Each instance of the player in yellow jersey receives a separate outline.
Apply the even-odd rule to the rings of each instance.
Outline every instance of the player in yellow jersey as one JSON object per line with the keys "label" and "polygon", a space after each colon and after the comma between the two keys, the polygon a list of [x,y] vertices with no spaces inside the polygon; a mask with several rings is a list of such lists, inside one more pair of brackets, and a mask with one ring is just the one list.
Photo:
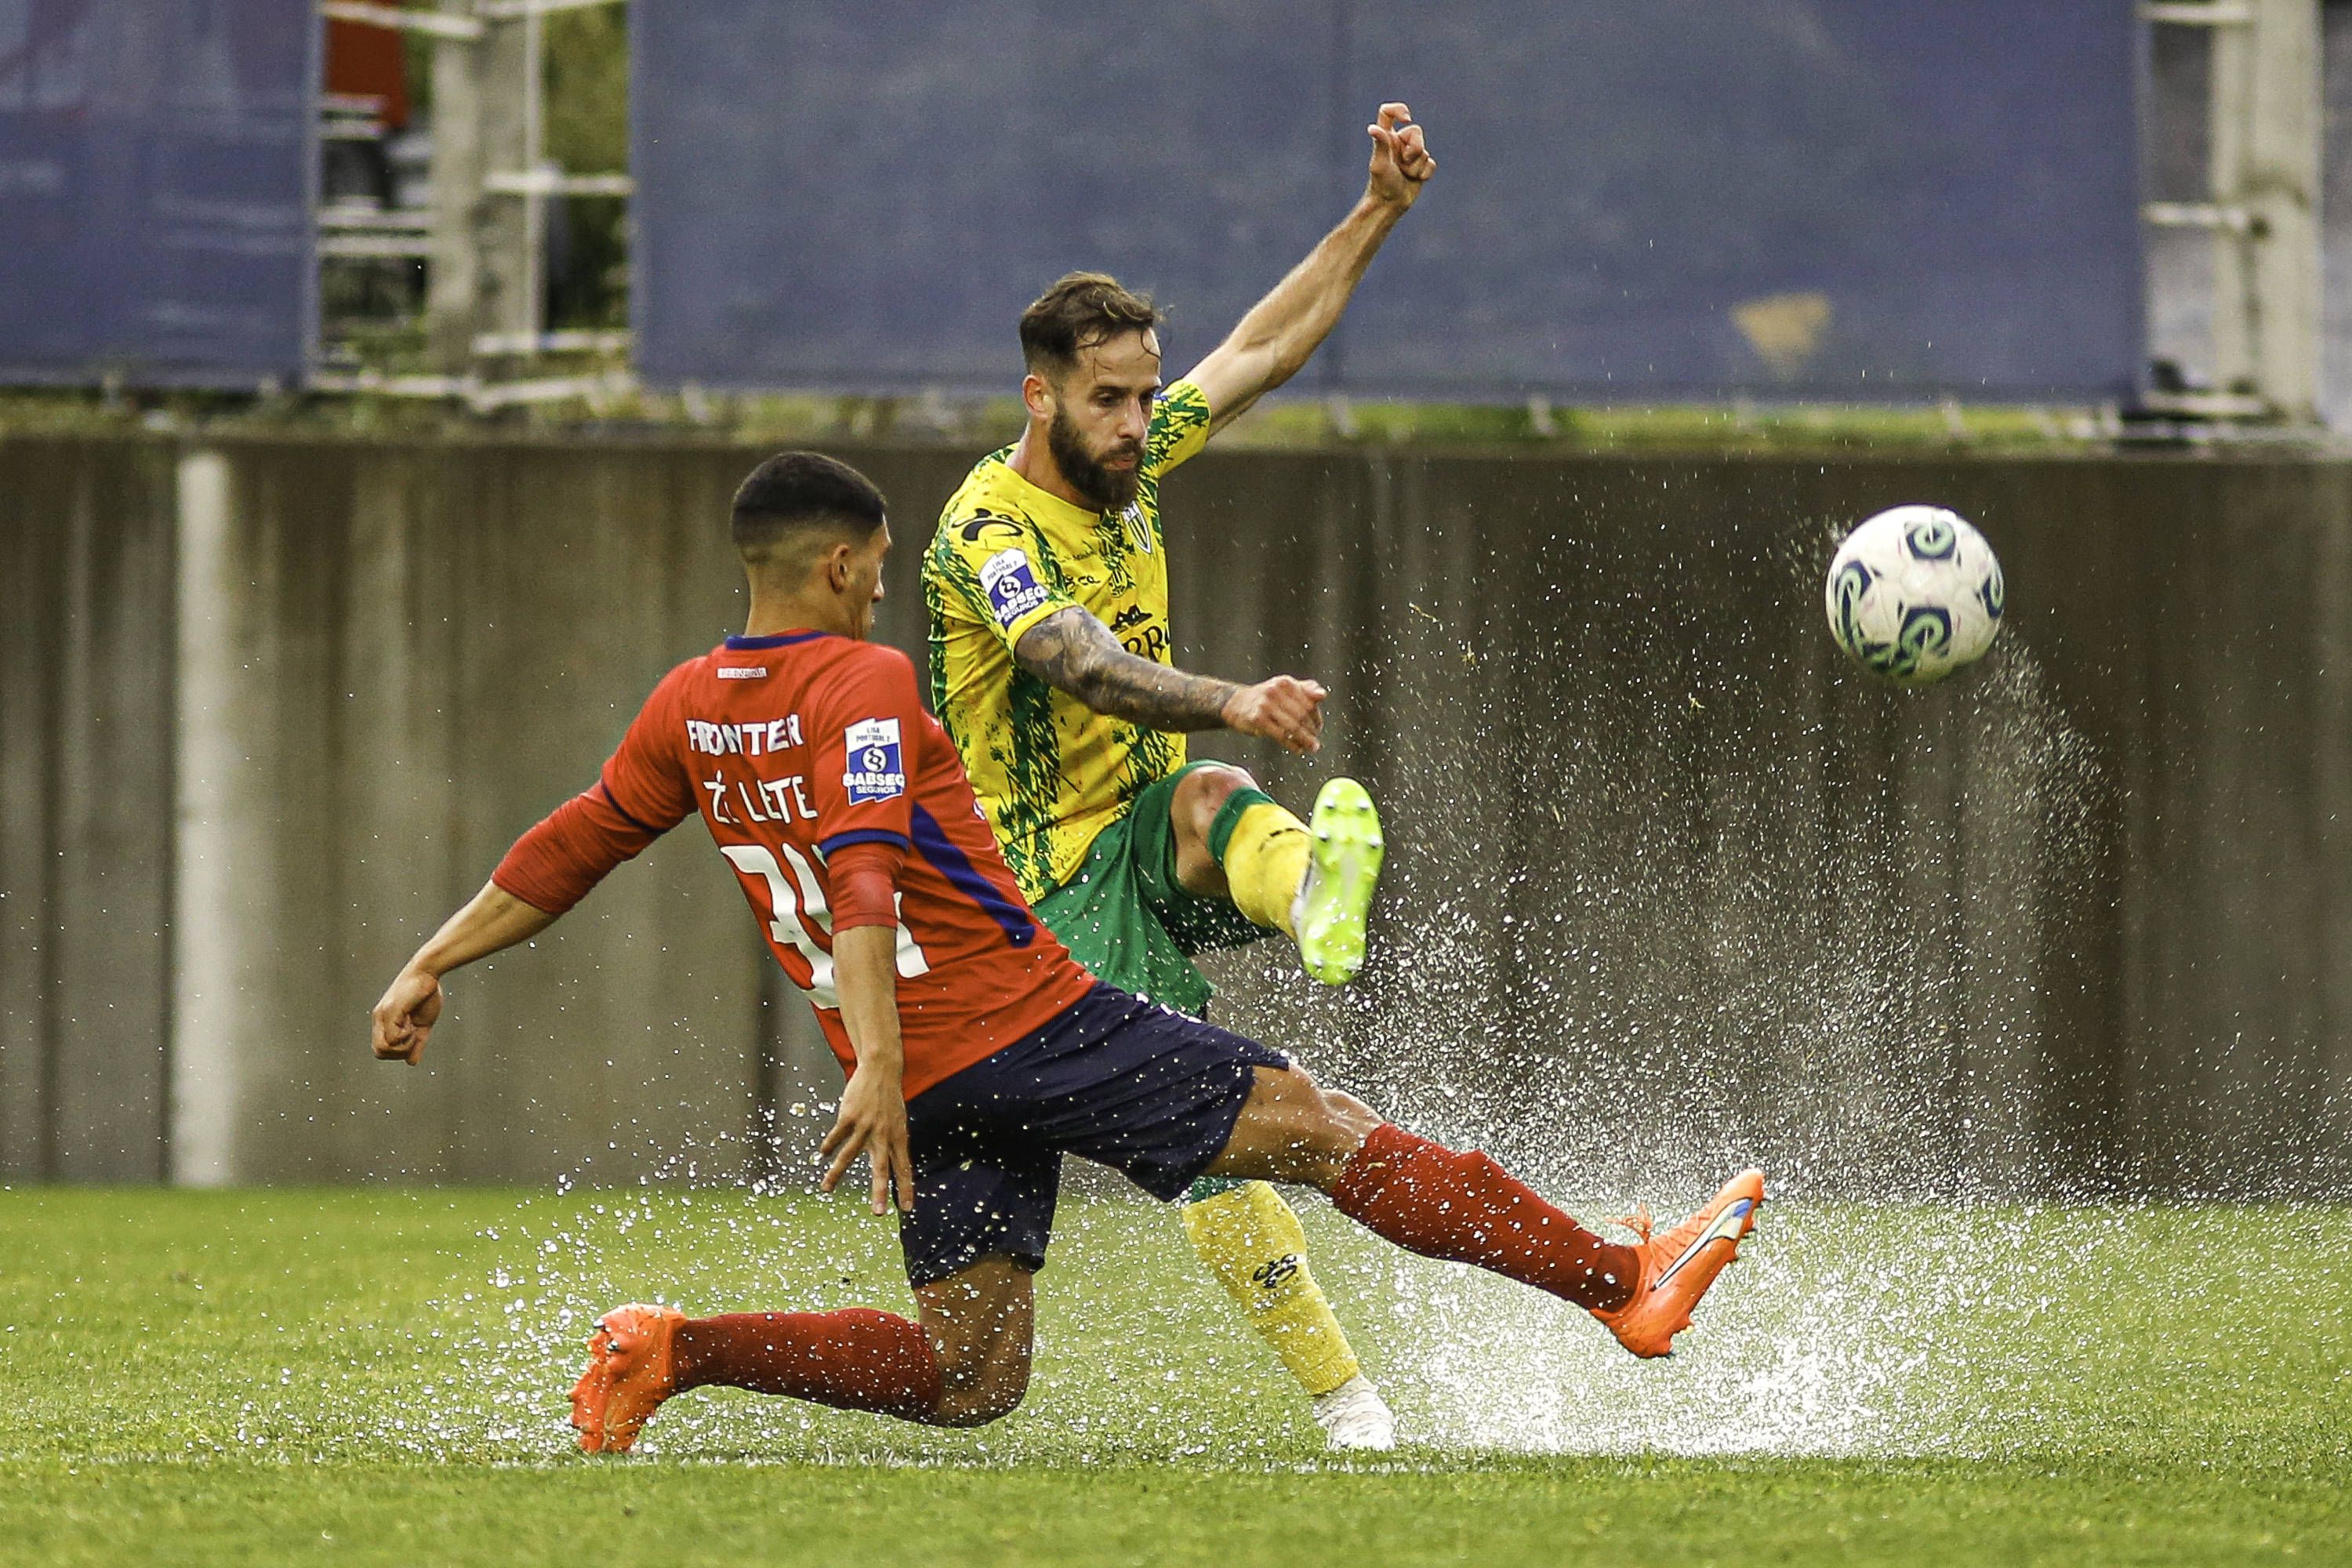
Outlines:
{"label": "player in yellow jersey", "polygon": [[[1303,365],[1334,326],[1370,259],[1436,167],[1404,104],[1388,103],[1368,131],[1373,143],[1367,188],[1352,211],[1187,376],[1163,385],[1155,306],[1100,273],[1073,273],[1055,283],[1021,318],[1027,426],[1019,442],[980,461],[946,507],[923,565],[934,702],[1013,872],[1042,919],[1099,978],[1197,1016],[1213,993],[1192,955],[1286,932],[1316,978],[1342,984],[1363,963],[1365,922],[1384,847],[1370,799],[1352,779],[1331,779],[1304,824],[1229,763],[1186,762],[1185,732],[1223,727],[1306,753],[1318,749],[1324,687],[1284,674],[1243,686],[1172,667],[1160,479]],[[1335,1447],[1391,1447],[1394,1425],[1307,1268],[1297,1218],[1267,1184],[1204,1181],[1187,1197],[1186,1228],[1201,1255],[1302,1384]]]}

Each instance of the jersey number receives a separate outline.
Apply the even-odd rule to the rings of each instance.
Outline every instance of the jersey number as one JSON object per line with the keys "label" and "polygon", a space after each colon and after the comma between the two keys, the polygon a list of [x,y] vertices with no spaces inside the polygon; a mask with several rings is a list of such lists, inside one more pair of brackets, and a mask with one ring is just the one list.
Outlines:
{"label": "jersey number", "polygon": [[[774,856],[763,846],[720,846],[721,852],[741,874],[759,877],[766,885],[772,914],[767,926],[772,938],[795,949],[810,965],[813,981],[803,988],[816,1005],[829,1009],[839,1007],[833,957],[812,937],[802,917],[831,935],[831,918],[824,894],[806,859],[790,845],[779,846],[792,870],[789,879]],[[896,971],[902,977],[914,977],[928,973],[928,959],[902,921],[897,927]]]}

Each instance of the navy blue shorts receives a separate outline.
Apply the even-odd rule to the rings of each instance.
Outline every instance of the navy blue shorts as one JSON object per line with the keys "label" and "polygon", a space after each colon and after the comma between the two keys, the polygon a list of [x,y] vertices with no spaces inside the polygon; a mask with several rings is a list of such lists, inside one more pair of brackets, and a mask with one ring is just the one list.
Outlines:
{"label": "navy blue shorts", "polygon": [[1071,1152],[1119,1170],[1153,1196],[1169,1202],[1182,1194],[1223,1151],[1253,1086],[1255,1067],[1287,1068],[1288,1058],[1267,1047],[1099,983],[1069,1009],[1031,1034],[923,1091],[907,1104],[917,1194],[912,1212],[901,1215],[901,1240],[909,1280],[918,1287],[948,1277],[991,1255],[1006,1255],[1032,1272],[1043,1266],[1055,1210],[1063,1154]]}

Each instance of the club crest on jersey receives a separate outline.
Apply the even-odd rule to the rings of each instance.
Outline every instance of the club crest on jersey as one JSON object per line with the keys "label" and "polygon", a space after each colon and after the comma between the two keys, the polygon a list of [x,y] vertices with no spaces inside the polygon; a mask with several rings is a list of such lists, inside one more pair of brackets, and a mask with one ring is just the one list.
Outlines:
{"label": "club crest on jersey", "polygon": [[1023,530],[1019,523],[1010,519],[983,511],[959,525],[958,531],[966,543],[980,544],[991,530],[1002,530],[1018,538]]}
{"label": "club crest on jersey", "polygon": [[1049,596],[1046,589],[1038,584],[1026,553],[1018,548],[1009,548],[995,554],[980,568],[979,579],[995,616],[1002,626],[1009,627],[1019,618],[1045,604]]}
{"label": "club crest on jersey", "polygon": [[849,805],[856,805],[895,798],[906,792],[906,776],[902,763],[900,721],[896,718],[862,721],[848,726],[845,731],[845,761],[844,784]]}

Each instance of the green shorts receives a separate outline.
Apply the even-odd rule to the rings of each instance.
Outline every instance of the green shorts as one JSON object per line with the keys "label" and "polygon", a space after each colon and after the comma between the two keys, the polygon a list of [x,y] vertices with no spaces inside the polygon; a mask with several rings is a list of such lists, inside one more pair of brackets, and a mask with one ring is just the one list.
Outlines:
{"label": "green shorts", "polygon": [[1074,877],[1035,903],[1036,913],[1088,970],[1103,982],[1195,1016],[1202,1016],[1214,989],[1192,961],[1192,954],[1244,945],[1272,933],[1243,915],[1229,900],[1195,896],[1177,883],[1171,808],[1178,781],[1206,762],[1192,763],[1152,784],[1136,796],[1126,815],[1097,836]]}

